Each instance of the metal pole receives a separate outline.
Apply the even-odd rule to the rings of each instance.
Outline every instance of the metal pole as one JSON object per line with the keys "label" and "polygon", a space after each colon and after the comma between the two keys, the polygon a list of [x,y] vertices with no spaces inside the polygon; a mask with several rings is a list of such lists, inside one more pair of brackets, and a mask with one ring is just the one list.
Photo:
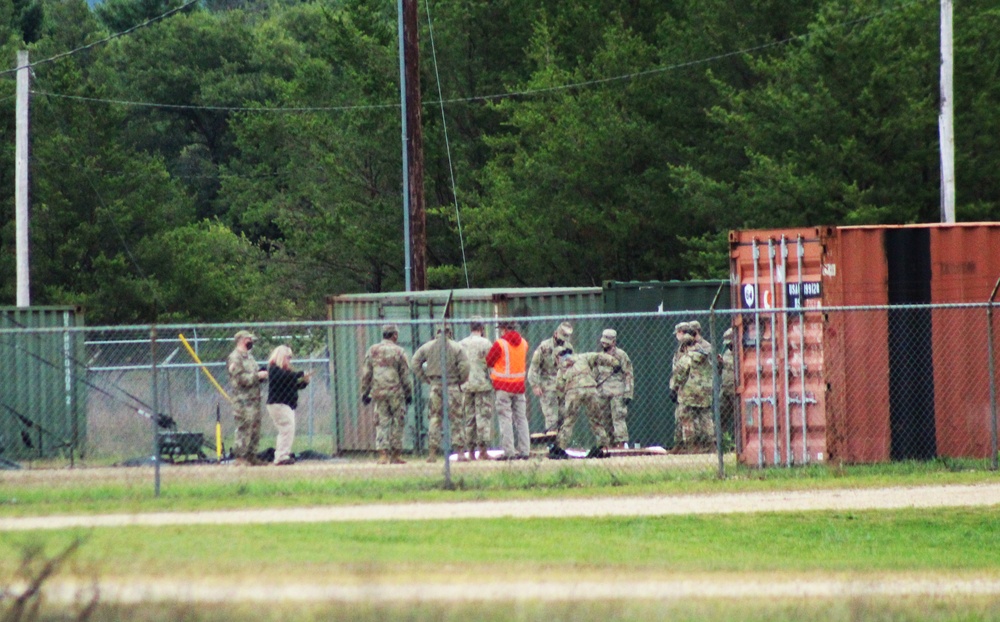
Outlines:
{"label": "metal pole", "polygon": [[[724,475],[724,467],[722,443],[722,434],[720,410],[720,383],[719,367],[716,360],[711,360],[713,371],[713,417],[715,429],[716,445],[718,462],[717,473],[717,478],[722,479]],[[715,330],[715,308],[717,301],[722,289],[722,285],[720,285],[710,306],[709,313],[709,322],[710,340],[713,345],[716,343]]]}
{"label": "metal pole", "polygon": [[[783,303],[785,310],[782,315],[783,343],[782,347],[783,351],[782,376],[783,377],[785,432],[785,457],[786,467],[790,467],[792,463],[791,420],[789,386],[789,355],[788,332],[788,310],[789,304],[787,283],[788,279],[787,270],[788,264],[787,260],[788,252],[785,235],[782,235],[780,244]],[[801,289],[799,293],[800,299],[802,294]]]}
{"label": "metal pole", "polygon": [[763,467],[764,460],[763,449],[763,399],[761,389],[762,376],[761,349],[760,307],[761,307],[759,279],[759,266],[760,250],[756,239],[753,239],[752,251],[754,262],[755,313],[756,383],[757,394],[756,403],[758,414],[758,468]]}
{"label": "metal pole", "polygon": [[799,314],[800,328],[800,401],[802,421],[803,449],[803,464],[809,464],[807,413],[806,390],[805,336],[806,326],[805,303],[803,284],[803,268],[804,248],[800,234],[797,239],[797,261],[799,296],[799,306],[801,310]]}
{"label": "metal pole", "polygon": [[153,410],[151,419],[154,438],[153,446],[154,480],[154,497],[160,497],[160,436],[158,428],[158,383],[156,357],[156,342],[157,334],[156,327],[152,326],[150,330],[151,354],[152,398],[151,402],[152,412]]}
{"label": "metal pole", "polygon": [[[198,333],[196,326],[192,326],[192,331],[195,353],[198,358],[200,358]],[[193,371],[195,379],[196,391],[196,398],[200,398],[200,377],[197,366]]]}
{"label": "metal pole", "polygon": [[404,226],[404,259],[405,291],[412,292],[412,279],[410,227],[409,174],[406,83],[406,72],[404,36],[404,17],[403,0],[397,0],[397,23],[399,55],[400,90],[401,112],[402,143],[402,186]]}
{"label": "metal pole", "polygon": [[30,70],[27,51],[18,51],[17,56],[18,67],[16,81],[16,133],[15,174],[16,284],[16,303],[18,307],[30,307],[29,220],[29,173],[28,169],[29,147],[29,94]]}
{"label": "metal pole", "polygon": [[776,303],[775,288],[775,257],[776,253],[773,240],[768,238],[768,250],[771,304],[770,322],[771,326],[771,383],[772,387],[771,398],[773,425],[773,436],[774,440],[773,457],[774,466],[778,466],[780,459],[780,443],[778,419],[777,398],[776,341],[776,314],[773,309]]}
{"label": "metal pole", "polygon": [[952,0],[941,0],[940,6],[941,56],[940,79],[940,101],[939,128],[941,168],[941,223],[954,223],[956,194],[955,184],[954,141],[953,63]]}
{"label": "metal pole", "polygon": [[996,384],[995,375],[994,343],[992,311],[995,297],[1000,285],[999,278],[991,294],[987,308],[987,326],[989,359],[991,420],[990,422],[991,440],[991,470],[998,471],[998,440]]}

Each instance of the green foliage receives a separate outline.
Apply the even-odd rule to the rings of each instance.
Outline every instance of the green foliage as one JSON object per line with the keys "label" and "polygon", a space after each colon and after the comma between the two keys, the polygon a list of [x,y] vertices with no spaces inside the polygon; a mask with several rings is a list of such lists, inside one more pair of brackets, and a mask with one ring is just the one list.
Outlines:
{"label": "green foliage", "polygon": [[[726,277],[725,238],[730,229],[938,221],[939,210],[938,101],[938,8],[932,3],[843,0],[684,0],[676,1],[464,0],[421,6],[420,28],[429,280],[432,287],[567,286],[631,280]],[[395,5],[357,0],[211,0],[128,34],[34,68],[31,113],[32,301],[38,304],[86,303],[91,322],[106,323],[160,320],[296,319],[322,316],[326,294],[401,290],[404,280],[401,154]],[[957,213],[961,220],[1000,219],[998,168],[1000,12],[986,0],[973,0],[954,7]],[[13,0],[0,4],[0,54],[10,63],[26,44],[35,62],[105,39],[182,4],[181,0],[107,0],[91,9],[84,0]],[[11,210],[0,212],[0,304],[14,299],[14,224]],[[14,141],[0,145],[0,196],[13,203]],[[0,129],[14,136],[13,79],[0,82]],[[223,257],[240,257],[232,270],[199,270]]]}

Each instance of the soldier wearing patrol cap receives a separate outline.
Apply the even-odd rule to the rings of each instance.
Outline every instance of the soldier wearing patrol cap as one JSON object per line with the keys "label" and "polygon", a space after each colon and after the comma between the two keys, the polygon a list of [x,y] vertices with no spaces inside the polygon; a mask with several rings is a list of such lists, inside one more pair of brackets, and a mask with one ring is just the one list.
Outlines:
{"label": "soldier wearing patrol cap", "polygon": [[572,348],[572,340],[573,328],[570,323],[564,321],[557,326],[552,337],[541,342],[532,355],[527,378],[528,382],[532,387],[532,391],[539,399],[544,419],[546,432],[554,432],[558,430],[560,423],[559,419],[561,403],[555,391],[555,385],[559,367],[557,354],[562,348]]}
{"label": "soldier wearing patrol cap", "polygon": [[601,419],[609,424],[608,435],[612,447],[623,448],[629,440],[627,421],[628,407],[633,397],[634,380],[632,362],[625,351],[617,347],[617,332],[613,329],[605,329],[602,333],[600,344],[603,351],[618,362],[614,365],[599,365],[597,373],[598,392],[604,413]]}
{"label": "soldier wearing patrol cap", "polygon": [[231,395],[235,425],[235,440],[232,451],[238,465],[251,466],[266,464],[266,461],[260,460],[256,455],[260,438],[260,428],[263,412],[261,384],[268,378],[267,370],[261,370],[250,352],[256,339],[254,334],[246,330],[240,330],[234,335],[235,347],[227,358],[227,370],[231,387]]}
{"label": "soldier wearing patrol cap", "polygon": [[443,328],[445,340],[441,340],[442,329],[438,329],[436,337],[422,345],[414,354],[410,361],[410,370],[422,382],[430,385],[430,392],[427,409],[428,425],[428,462],[435,462],[441,454],[444,410],[444,394],[447,393],[451,448],[461,457],[466,445],[463,398],[460,386],[468,380],[470,368],[468,359],[462,347],[451,338],[452,333],[450,327]]}
{"label": "soldier wearing patrol cap", "polygon": [[398,345],[398,327],[394,324],[382,325],[382,341],[371,346],[366,353],[362,365],[361,393],[363,404],[374,403],[376,437],[375,441],[379,464],[404,464],[401,455],[406,408],[412,401],[413,385],[408,362],[409,357],[403,348]]}
{"label": "soldier wearing patrol cap", "polygon": [[467,448],[470,461],[477,458],[476,450],[479,449],[479,459],[483,460],[488,459],[487,449],[491,438],[495,393],[490,376],[490,369],[486,362],[486,357],[492,347],[492,342],[484,337],[485,324],[482,318],[473,318],[470,323],[470,334],[459,342],[469,360],[470,370],[468,380],[462,387]]}
{"label": "soldier wearing patrol cap", "polygon": [[680,339],[680,355],[673,369],[669,384],[672,400],[678,406],[675,410],[676,423],[675,427],[674,452],[694,452],[698,453],[710,451],[714,434],[714,423],[712,418],[713,364],[711,353],[700,346],[695,335],[695,330],[689,325],[682,329]]}

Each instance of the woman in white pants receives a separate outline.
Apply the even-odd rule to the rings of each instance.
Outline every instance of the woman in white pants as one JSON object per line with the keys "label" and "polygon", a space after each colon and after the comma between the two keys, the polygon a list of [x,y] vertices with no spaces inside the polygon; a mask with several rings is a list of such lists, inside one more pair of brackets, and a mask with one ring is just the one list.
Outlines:
{"label": "woman in white pants", "polygon": [[297,406],[299,390],[308,385],[311,375],[302,371],[296,371],[291,368],[292,351],[288,346],[280,345],[271,352],[268,361],[268,387],[267,410],[278,431],[274,460],[274,465],[288,465],[296,463],[291,453],[295,432],[295,410]]}

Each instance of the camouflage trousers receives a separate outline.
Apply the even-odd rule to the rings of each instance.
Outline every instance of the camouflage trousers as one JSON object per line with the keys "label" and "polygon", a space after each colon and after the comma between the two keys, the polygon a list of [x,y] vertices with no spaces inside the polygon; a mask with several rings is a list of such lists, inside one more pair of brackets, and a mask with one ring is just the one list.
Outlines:
{"label": "camouflage trousers", "polygon": [[248,459],[257,455],[260,438],[260,430],[263,412],[263,408],[259,396],[252,398],[233,398],[233,413],[235,424],[235,440],[233,444],[232,452],[234,457]]}
{"label": "camouflage trousers", "polygon": [[559,429],[560,415],[560,400],[553,387],[542,387],[543,392],[542,396],[538,398],[543,416],[545,425],[545,431],[553,431]]}
{"label": "camouflage trousers", "polygon": [[[463,399],[463,395],[458,385],[448,385],[448,411],[452,451],[458,451],[465,447],[465,433]],[[428,448],[433,452],[440,451],[442,447],[443,401],[442,384],[432,384],[428,404]]]}
{"label": "camouflage trousers", "polygon": [[698,406],[689,406],[682,403],[676,407],[676,422],[674,438],[674,448],[694,448],[709,451],[715,442],[715,433],[711,406],[702,407]]}
{"label": "camouflage trousers", "polygon": [[600,398],[595,389],[568,390],[565,399],[562,420],[560,424],[556,442],[558,446],[565,449],[568,445],[571,439],[579,412],[583,409],[587,418],[597,446],[606,447],[610,444],[607,432],[610,422],[606,421]]}
{"label": "camouflage trousers", "polygon": [[491,440],[495,393],[492,389],[487,391],[467,392],[463,394],[466,440],[470,448],[479,445],[488,445]]}
{"label": "camouflage trousers", "polygon": [[381,451],[402,451],[402,444],[406,410],[405,399],[401,392],[384,397],[372,399],[375,417],[375,449]]}
{"label": "camouflage trousers", "polygon": [[607,424],[607,431],[611,444],[617,444],[629,441],[629,436],[627,422],[628,407],[624,403],[624,397],[620,396],[601,396],[602,410],[602,418]]}

